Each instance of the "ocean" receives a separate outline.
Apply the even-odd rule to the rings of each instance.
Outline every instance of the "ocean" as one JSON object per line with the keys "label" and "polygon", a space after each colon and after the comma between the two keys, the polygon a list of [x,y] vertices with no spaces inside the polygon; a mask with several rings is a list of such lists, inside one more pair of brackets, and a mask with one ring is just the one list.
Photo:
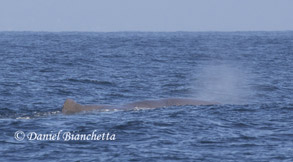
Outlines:
{"label": "ocean", "polygon": [[[293,31],[282,32],[112,32],[0,32],[0,161],[171,161],[293,161]],[[81,104],[100,104],[119,105],[141,100],[171,98],[176,97],[219,102],[219,105],[197,106],[176,106],[153,109],[88,112],[64,116],[61,111],[64,102],[68,97]]]}

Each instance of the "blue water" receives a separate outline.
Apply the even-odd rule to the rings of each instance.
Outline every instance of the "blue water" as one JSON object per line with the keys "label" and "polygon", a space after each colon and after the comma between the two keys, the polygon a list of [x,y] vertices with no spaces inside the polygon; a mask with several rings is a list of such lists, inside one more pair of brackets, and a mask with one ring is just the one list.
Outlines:
{"label": "blue water", "polygon": [[[0,161],[7,161],[156,161],[293,161],[293,32],[191,32],[159,33],[129,32],[107,33],[86,33],[64,32],[58,33],[36,32],[0,32]],[[220,105],[206,106],[177,106],[154,109],[82,113],[73,115],[62,115],[61,110],[64,102],[68,97],[82,104],[104,104],[119,105],[135,101],[150,99],[170,98],[171,97],[193,98],[203,100],[220,102]],[[23,140],[18,141],[15,137],[15,131],[23,131],[25,135],[34,132],[38,134],[56,134],[60,131],[75,134],[106,133],[115,134],[115,140],[36,140],[29,140],[26,135]]]}

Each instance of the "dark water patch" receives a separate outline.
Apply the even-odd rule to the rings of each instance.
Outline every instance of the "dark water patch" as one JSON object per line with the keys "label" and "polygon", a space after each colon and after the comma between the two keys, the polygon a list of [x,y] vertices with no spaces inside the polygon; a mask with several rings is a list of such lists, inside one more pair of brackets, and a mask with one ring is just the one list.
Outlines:
{"label": "dark water patch", "polygon": [[46,68],[42,69],[38,72],[44,73],[51,72],[55,72],[55,69],[49,68]]}
{"label": "dark water patch", "polygon": [[233,123],[233,127],[242,128],[248,128],[251,126],[249,125],[244,123],[238,122],[240,123]]}
{"label": "dark water patch", "polygon": [[126,130],[134,129],[138,129],[143,127],[144,123],[143,121],[129,121],[124,123],[113,127],[113,129],[119,129],[117,130],[122,129],[120,130],[128,129]]}
{"label": "dark water patch", "polygon": [[258,85],[254,87],[256,89],[260,91],[270,91],[268,92],[272,91],[275,91],[279,89],[277,86],[271,85]]}

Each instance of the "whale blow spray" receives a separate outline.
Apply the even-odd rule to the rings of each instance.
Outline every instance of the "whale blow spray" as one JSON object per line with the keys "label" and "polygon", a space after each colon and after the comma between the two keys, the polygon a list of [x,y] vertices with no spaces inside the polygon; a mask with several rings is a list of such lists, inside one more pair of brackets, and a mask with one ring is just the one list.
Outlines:
{"label": "whale blow spray", "polygon": [[249,75],[237,67],[225,64],[210,64],[201,66],[201,70],[196,73],[196,80],[194,86],[194,97],[198,99],[205,100],[215,101],[219,102],[223,104],[243,104],[248,103],[249,99],[251,95],[251,90],[249,87]]}

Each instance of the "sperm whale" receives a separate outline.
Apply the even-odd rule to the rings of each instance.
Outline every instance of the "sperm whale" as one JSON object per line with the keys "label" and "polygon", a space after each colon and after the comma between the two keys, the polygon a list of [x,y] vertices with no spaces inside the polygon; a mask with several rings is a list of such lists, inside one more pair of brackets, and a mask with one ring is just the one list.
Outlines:
{"label": "sperm whale", "polygon": [[73,100],[71,99],[67,99],[64,103],[62,110],[63,115],[64,114],[72,114],[85,111],[102,110],[120,109],[127,110],[145,108],[156,108],[172,106],[196,105],[209,105],[220,104],[216,102],[201,101],[192,99],[176,98],[167,98],[169,99],[150,100],[138,101],[131,103],[125,104],[121,106],[103,105],[83,105],[79,104]]}

